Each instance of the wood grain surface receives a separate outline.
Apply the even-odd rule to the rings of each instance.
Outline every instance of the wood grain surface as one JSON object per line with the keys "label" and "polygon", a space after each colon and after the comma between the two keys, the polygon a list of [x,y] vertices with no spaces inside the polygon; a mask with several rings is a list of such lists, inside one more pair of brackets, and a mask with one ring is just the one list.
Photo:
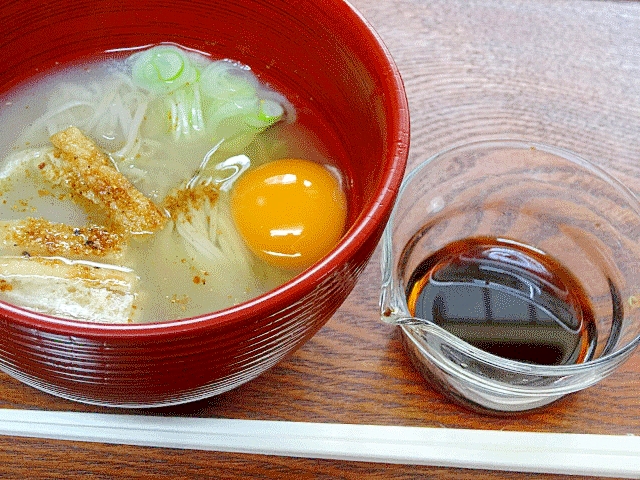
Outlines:
{"label": "wood grain surface", "polygon": [[[377,30],[396,60],[406,84],[412,119],[412,139],[409,168],[447,146],[483,137],[519,137],[569,148],[605,168],[636,193],[640,193],[640,4],[631,2],[535,0],[527,1],[469,0],[352,0],[354,4]],[[254,419],[497,429],[533,431],[640,435],[640,353],[600,384],[564,399],[543,410],[510,417],[495,417],[477,414],[450,403],[421,379],[402,350],[398,330],[378,321],[379,249],[350,297],[330,322],[300,350],[255,381],[218,397],[181,407],[134,411],[130,413]],[[0,478],[417,478],[469,479],[476,478],[553,478],[543,475],[233,454],[1,437],[0,442]],[[0,378],[0,407],[105,412],[116,410],[77,404],[41,393],[3,374]]]}

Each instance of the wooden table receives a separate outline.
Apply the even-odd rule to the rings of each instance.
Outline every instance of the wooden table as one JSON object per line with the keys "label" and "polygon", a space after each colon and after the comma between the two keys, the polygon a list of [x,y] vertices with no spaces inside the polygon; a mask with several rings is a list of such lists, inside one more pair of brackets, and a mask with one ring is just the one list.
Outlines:
{"label": "wooden table", "polygon": [[[461,0],[353,0],[354,4],[375,27],[394,56],[406,83],[412,118],[410,167],[449,145],[484,136],[517,136],[569,148],[607,169],[638,194],[640,188],[640,4],[627,2],[537,0],[525,1]],[[291,357],[251,383],[213,399],[153,413],[227,418],[459,427],[535,431],[640,435],[640,353],[598,386],[568,397],[541,411],[505,418],[478,415],[451,403],[425,383],[408,362],[400,344],[398,331],[378,320],[379,253],[375,255],[355,290],[332,320],[316,336]],[[196,477],[297,478],[383,477],[388,478],[550,478],[544,475],[290,458],[0,437],[0,478],[192,478]],[[38,392],[5,375],[0,375],[0,407],[103,412],[114,410],[77,404]]]}

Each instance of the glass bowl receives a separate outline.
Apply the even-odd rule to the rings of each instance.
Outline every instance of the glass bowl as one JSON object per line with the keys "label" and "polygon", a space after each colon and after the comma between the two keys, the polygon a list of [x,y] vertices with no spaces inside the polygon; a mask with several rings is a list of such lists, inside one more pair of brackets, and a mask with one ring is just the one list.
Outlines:
{"label": "glass bowl", "polygon": [[[640,205],[633,194],[601,169],[572,153],[555,147],[515,140],[490,140],[455,147],[433,156],[409,173],[402,184],[397,202],[383,236],[381,319],[400,327],[405,348],[414,364],[426,378],[452,398],[468,407],[491,412],[516,412],[543,406],[564,396],[595,384],[610,374],[632,354],[640,340]],[[554,260],[577,281],[591,313],[591,341],[582,360],[540,364],[535,359],[500,356],[482,344],[454,332],[450,322],[455,313],[442,315],[433,298],[432,312],[423,309],[419,319],[412,312],[406,301],[413,281],[412,275],[423,261],[446,246],[469,238],[474,239],[498,239],[502,245],[526,246],[536,260]],[[518,272],[495,282],[516,282],[519,286],[475,286],[485,291],[508,288],[534,309],[536,295],[548,289],[520,281],[532,267],[526,264],[532,257],[515,258]],[[446,281],[448,294],[466,308],[474,302],[468,286],[433,270],[429,281]],[[462,312],[456,318],[481,324],[489,319],[493,328],[507,317],[493,318],[494,309],[474,319]],[[513,342],[523,324],[510,322],[501,344]],[[553,333],[542,331],[542,342],[552,341]],[[574,320],[579,323],[588,321],[587,314]],[[483,277],[487,285],[496,278]],[[526,346],[517,345],[516,351],[523,352]],[[563,331],[571,331],[571,326],[563,325]],[[485,304],[495,306],[495,300]]]}

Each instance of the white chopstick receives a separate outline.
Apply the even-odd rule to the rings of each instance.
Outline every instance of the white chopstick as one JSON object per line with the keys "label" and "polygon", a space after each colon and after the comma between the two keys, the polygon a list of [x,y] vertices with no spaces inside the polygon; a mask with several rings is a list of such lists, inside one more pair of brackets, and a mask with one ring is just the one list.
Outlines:
{"label": "white chopstick", "polygon": [[186,449],[356,461],[544,473],[604,476],[623,478],[640,478],[640,436],[522,432],[483,430],[273,421],[175,417],[0,409],[0,435]]}

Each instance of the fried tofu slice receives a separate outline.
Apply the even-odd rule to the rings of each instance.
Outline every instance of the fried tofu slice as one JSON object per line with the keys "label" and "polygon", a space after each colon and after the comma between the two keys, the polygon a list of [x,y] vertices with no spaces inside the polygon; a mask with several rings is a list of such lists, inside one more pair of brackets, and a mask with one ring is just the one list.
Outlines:
{"label": "fried tofu slice", "polygon": [[54,146],[60,150],[65,158],[69,156],[82,159],[89,162],[94,165],[99,166],[112,166],[110,159],[94,142],[82,133],[82,131],[76,127],[70,127],[65,130],[59,132],[50,137],[50,140]]}
{"label": "fried tofu slice", "polygon": [[45,219],[28,217],[20,220],[0,221],[0,251],[11,254],[31,256],[60,256],[71,259],[93,257],[118,257],[123,253],[127,245],[125,236],[117,233],[111,233],[102,227],[94,225],[79,227],[74,227],[59,223],[51,222]]}
{"label": "fried tofu slice", "polygon": [[76,127],[71,127],[53,135],[51,141],[55,148],[45,161],[39,162],[38,167],[46,179],[56,185],[60,185],[68,189],[73,199],[89,211],[95,207],[106,215],[108,230],[118,233],[135,234],[150,234],[163,228],[168,219],[164,212],[143,194],[123,175],[112,165],[109,159],[92,140],[87,137]]}
{"label": "fried tofu slice", "polygon": [[136,318],[137,284],[139,279],[132,270],[102,264],[93,264],[38,257],[25,257],[5,256],[0,258],[0,297],[9,302],[43,313],[65,318],[101,323],[121,324],[134,322]]}

